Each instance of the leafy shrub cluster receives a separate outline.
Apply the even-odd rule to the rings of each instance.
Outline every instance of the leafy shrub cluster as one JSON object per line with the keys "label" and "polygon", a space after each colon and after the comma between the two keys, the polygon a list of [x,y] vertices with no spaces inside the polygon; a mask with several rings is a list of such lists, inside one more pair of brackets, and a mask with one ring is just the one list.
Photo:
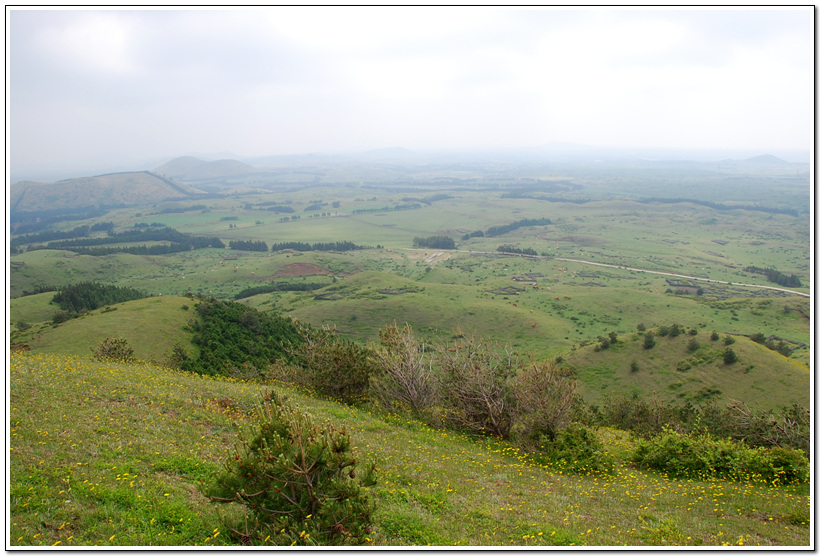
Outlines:
{"label": "leafy shrub cluster", "polygon": [[778,447],[799,449],[808,455],[810,451],[811,418],[809,410],[796,404],[780,411],[764,410],[755,410],[740,402],[734,402],[722,408],[713,402],[695,406],[688,402],[682,405],[669,404],[655,397],[645,398],[620,396],[606,399],[601,406],[591,406],[583,419],[587,424],[610,426],[630,431],[645,439],[661,434],[666,426],[682,433],[708,432],[714,436],[743,442],[752,447]]}
{"label": "leafy shrub cluster", "polygon": [[135,358],[133,350],[128,343],[126,339],[120,338],[107,337],[99,342],[97,346],[91,349],[94,358],[100,361],[113,360],[124,362],[131,361]]}
{"label": "leafy shrub cluster", "polygon": [[809,462],[801,451],[789,448],[773,448],[751,447],[742,442],[734,442],[728,439],[716,438],[707,433],[695,433],[685,434],[666,427],[661,433],[648,439],[639,441],[632,459],[639,467],[661,471],[673,476],[704,478],[719,477],[745,481],[750,480],[763,481],[774,484],[778,483],[805,482],[809,477]]}
{"label": "leafy shrub cluster", "polygon": [[263,376],[271,362],[281,358],[288,360],[293,349],[301,343],[302,337],[296,324],[288,318],[260,311],[235,302],[201,299],[195,306],[196,317],[188,324],[194,332],[192,342],[199,348],[197,355],[185,358],[181,365],[182,370],[209,375],[241,375],[245,378],[258,378]]}
{"label": "leafy shrub cluster", "polygon": [[226,503],[237,502],[245,508],[252,519],[225,523],[241,544],[300,545],[363,545],[371,529],[373,508],[367,487],[375,484],[375,465],[366,466],[359,472],[357,461],[350,455],[350,438],[346,433],[330,426],[320,427],[308,416],[273,392],[263,399],[257,410],[257,421],[252,432],[243,438],[237,447],[235,456],[227,461],[225,471],[208,492],[213,500]]}

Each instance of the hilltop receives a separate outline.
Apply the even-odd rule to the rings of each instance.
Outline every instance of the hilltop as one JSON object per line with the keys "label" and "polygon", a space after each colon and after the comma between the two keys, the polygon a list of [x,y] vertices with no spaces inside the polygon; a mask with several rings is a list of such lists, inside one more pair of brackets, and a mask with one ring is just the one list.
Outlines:
{"label": "hilltop", "polygon": [[203,193],[199,190],[147,171],[135,171],[68,179],[53,183],[21,182],[12,185],[10,195],[10,212],[33,212],[60,209],[71,209],[91,207],[135,206],[189,198]]}
{"label": "hilltop", "polygon": [[174,159],[154,169],[154,173],[187,182],[192,181],[210,180],[210,179],[244,175],[258,171],[254,167],[236,160],[228,159],[212,161],[206,161],[190,156],[182,156]]}

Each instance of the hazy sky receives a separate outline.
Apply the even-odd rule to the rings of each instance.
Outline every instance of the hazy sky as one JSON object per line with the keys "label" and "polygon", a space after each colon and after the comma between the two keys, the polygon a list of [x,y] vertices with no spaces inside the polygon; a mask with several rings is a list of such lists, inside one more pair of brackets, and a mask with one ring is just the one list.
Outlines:
{"label": "hazy sky", "polygon": [[541,9],[393,7],[273,7],[236,10],[10,10],[7,20],[8,126],[12,172],[65,167],[105,156],[148,160],[188,154],[231,153],[237,156],[352,151],[399,146],[411,149],[525,147],[564,142],[623,147],[810,149],[814,119],[813,8],[673,9]]}

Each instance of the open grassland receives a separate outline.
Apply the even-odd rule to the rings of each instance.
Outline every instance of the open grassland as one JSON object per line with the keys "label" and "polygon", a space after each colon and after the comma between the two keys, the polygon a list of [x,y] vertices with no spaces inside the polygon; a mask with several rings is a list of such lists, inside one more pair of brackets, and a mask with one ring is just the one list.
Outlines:
{"label": "open grassland", "polygon": [[[189,342],[192,334],[186,327],[192,315],[193,300],[186,297],[167,296],[142,299],[113,305],[84,313],[79,317],[57,325],[46,322],[39,323],[24,331],[15,330],[11,338],[14,345],[25,345],[34,352],[53,353],[68,355],[89,355],[100,341],[108,337],[123,337],[134,349],[134,356],[145,361],[166,362],[176,344],[183,346],[190,353],[197,349]],[[49,301],[54,294],[39,294],[21,299],[39,298],[42,305]],[[55,305],[47,305],[53,312],[60,309]],[[34,314],[32,309],[26,315]]]}
{"label": "open grassland", "polygon": [[[212,505],[200,492],[230,455],[238,433],[252,424],[249,416],[262,386],[254,383],[208,379],[144,364],[97,363],[89,359],[45,354],[12,354],[10,367],[9,444],[9,546],[207,546],[230,542],[218,512],[232,510]],[[570,474],[562,468],[542,465],[505,443],[468,438],[449,431],[429,428],[397,416],[388,416],[317,399],[278,385],[306,412],[350,431],[357,459],[378,462],[378,483],[370,490],[376,505],[372,546],[719,546],[728,545],[802,547],[810,545],[810,500],[807,486],[777,486],[761,483],[670,479],[658,474],[641,472],[623,462],[633,446],[628,434],[606,429],[597,432],[619,463],[611,474]]]}
{"label": "open grassland", "polygon": [[726,365],[723,359],[724,345],[722,341],[711,341],[708,333],[701,332],[694,338],[701,346],[692,352],[687,346],[693,337],[685,334],[677,337],[656,337],[656,346],[648,350],[643,347],[644,334],[632,334],[624,336],[605,350],[596,351],[592,346],[569,353],[564,362],[578,373],[579,391],[586,401],[593,404],[600,403],[606,396],[649,397],[680,403],[688,401],[694,405],[715,400],[720,406],[735,400],[754,400],[753,405],[765,410],[787,407],[794,403],[810,407],[810,375],[808,366],[801,365],[744,337],[736,337],[736,342],[729,347],[738,355],[738,362]]}

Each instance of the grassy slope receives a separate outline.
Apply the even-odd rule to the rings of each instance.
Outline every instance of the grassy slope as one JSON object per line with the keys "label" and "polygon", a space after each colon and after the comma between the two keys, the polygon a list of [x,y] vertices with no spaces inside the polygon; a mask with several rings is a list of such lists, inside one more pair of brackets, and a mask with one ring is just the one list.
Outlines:
{"label": "grassy slope", "polygon": [[[53,353],[72,355],[87,355],[98,342],[107,337],[122,337],[128,341],[138,359],[154,361],[166,361],[175,343],[179,343],[190,353],[194,347],[190,344],[191,333],[182,329],[193,315],[192,307],[195,302],[187,297],[165,296],[144,299],[112,305],[110,311],[103,308],[89,312],[76,319],[72,319],[56,326],[49,323],[40,323],[21,333],[15,334],[12,338],[13,343],[27,343],[34,352]],[[57,306],[47,304],[53,294],[41,294],[20,299],[31,301],[26,314],[44,313],[45,309],[38,309],[34,302],[39,301],[39,307],[50,307],[52,311],[59,310]],[[184,306],[191,308],[185,311]]]}
{"label": "grassy slope", "polygon": [[[254,384],[201,378],[145,365],[102,364],[86,359],[43,354],[10,356],[10,528],[7,543],[14,546],[153,545],[213,545],[228,540],[217,515],[226,509],[209,504],[199,491],[230,453],[238,432],[251,424],[247,417],[260,387]],[[537,465],[507,445],[469,440],[447,431],[430,429],[399,418],[386,419],[367,412],[290,392],[291,398],[306,411],[348,429],[360,460],[378,462],[379,482],[372,490],[377,507],[373,545],[575,545],[598,546],[641,545],[755,545],[806,546],[810,541],[808,490],[716,481],[673,480],[620,465],[612,475],[577,476]],[[630,449],[627,435],[605,430],[600,432],[611,452],[622,457]]]}
{"label": "grassy slope", "polygon": [[[731,347],[740,360],[730,365],[724,364],[722,356],[725,347],[722,341],[710,342],[708,333],[701,332],[696,338],[701,347],[691,354],[686,348],[691,336],[683,335],[673,338],[656,336],[656,346],[649,350],[643,349],[643,335],[635,334],[620,337],[619,342],[607,349],[596,352],[592,346],[573,352],[567,356],[566,363],[578,371],[581,393],[588,402],[599,403],[607,396],[638,394],[642,396],[656,395],[662,399],[679,401],[689,400],[693,403],[713,399],[722,405],[731,400],[741,400],[761,409],[775,409],[797,403],[809,408],[810,388],[810,374],[807,368],[744,337],[736,337],[736,342]],[[631,372],[632,361],[638,364],[638,371]]]}

